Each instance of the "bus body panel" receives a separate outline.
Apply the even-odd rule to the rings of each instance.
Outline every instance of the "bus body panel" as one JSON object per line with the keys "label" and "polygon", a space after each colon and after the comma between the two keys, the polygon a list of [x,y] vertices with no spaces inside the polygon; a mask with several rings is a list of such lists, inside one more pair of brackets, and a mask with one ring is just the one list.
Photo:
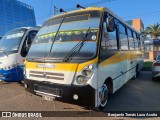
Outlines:
{"label": "bus body panel", "polygon": [[143,63],[142,58],[141,60],[142,53],[138,51],[120,51],[118,53],[103,61],[99,64],[99,69],[98,74],[99,72],[98,78],[99,82],[98,83],[98,89],[107,79],[108,78],[112,78],[113,84],[113,93],[115,92],[129,80],[136,74],[136,67],[138,64],[140,70],[142,69]]}
{"label": "bus body panel", "polygon": [[[0,59],[0,61],[2,64],[0,70],[1,77],[0,79],[4,81],[19,81],[23,79],[23,68],[22,70],[23,64],[19,64],[17,61],[17,53],[15,53],[13,54],[7,56],[9,57],[5,56],[5,57]],[[5,69],[6,65],[7,66],[9,65],[13,65],[10,67],[14,66],[16,67],[10,68],[10,70]]]}

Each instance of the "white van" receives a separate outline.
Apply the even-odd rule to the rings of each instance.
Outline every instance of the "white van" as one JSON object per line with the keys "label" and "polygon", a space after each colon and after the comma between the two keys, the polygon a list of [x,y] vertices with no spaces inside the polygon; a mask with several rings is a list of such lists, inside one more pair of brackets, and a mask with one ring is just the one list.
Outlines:
{"label": "white van", "polygon": [[23,81],[23,76],[24,60],[26,56],[31,45],[32,41],[36,35],[38,31],[38,28],[24,27],[22,28],[20,28],[14,29],[8,32],[4,35],[0,41],[0,80],[9,82],[12,81],[16,82],[14,81],[20,82],[22,79]]}

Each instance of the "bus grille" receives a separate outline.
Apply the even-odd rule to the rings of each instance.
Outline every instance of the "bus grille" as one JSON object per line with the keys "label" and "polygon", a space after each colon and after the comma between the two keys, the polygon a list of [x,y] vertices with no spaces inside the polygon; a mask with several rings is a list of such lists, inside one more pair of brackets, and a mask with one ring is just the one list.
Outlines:
{"label": "bus grille", "polygon": [[35,84],[34,87],[34,92],[35,90],[36,94],[43,95],[47,95],[52,96],[61,97],[62,95],[63,90],[58,88],[54,88],[47,86],[43,86]]}
{"label": "bus grille", "polygon": [[64,80],[64,74],[63,73],[59,73],[47,72],[34,71],[30,71],[29,75],[30,77],[43,78],[47,79],[60,80]]}

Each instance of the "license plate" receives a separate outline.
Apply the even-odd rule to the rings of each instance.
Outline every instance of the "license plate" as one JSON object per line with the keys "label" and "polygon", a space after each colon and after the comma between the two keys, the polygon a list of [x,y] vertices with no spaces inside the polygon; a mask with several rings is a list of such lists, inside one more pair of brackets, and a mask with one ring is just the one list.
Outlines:
{"label": "license plate", "polygon": [[62,92],[61,89],[57,88],[47,87],[49,86],[42,86],[39,85],[35,86],[34,90],[39,91],[46,93],[47,93],[57,96],[61,96]]}
{"label": "license plate", "polygon": [[55,98],[56,97],[48,96],[42,96],[42,99],[48,101],[53,101]]}

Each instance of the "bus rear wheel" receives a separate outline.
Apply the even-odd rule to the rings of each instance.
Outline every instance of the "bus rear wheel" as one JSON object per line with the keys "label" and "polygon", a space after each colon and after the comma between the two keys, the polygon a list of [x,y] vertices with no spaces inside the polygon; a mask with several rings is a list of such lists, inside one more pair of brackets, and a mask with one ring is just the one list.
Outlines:
{"label": "bus rear wheel", "polygon": [[103,84],[101,88],[101,92],[100,90],[99,95],[101,102],[99,106],[99,109],[102,110],[106,107],[108,100],[108,89],[106,84]]}

